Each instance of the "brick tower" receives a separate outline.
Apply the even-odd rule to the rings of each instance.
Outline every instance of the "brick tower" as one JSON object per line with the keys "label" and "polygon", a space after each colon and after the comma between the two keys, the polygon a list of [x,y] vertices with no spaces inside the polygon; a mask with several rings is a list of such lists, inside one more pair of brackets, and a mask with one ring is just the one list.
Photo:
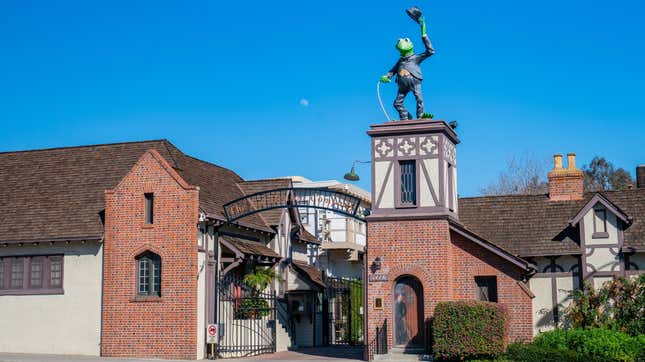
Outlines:
{"label": "brick tower", "polygon": [[366,342],[374,344],[378,338],[381,350],[385,347],[383,335],[387,336],[387,349],[398,347],[409,349],[420,349],[429,346],[429,322],[436,304],[441,301],[454,299],[450,222],[458,222],[456,178],[456,146],[459,141],[453,129],[445,121],[415,120],[372,125],[368,133],[371,137],[372,171],[372,213],[368,219],[368,240],[366,256],[367,272],[367,310],[368,316]]}

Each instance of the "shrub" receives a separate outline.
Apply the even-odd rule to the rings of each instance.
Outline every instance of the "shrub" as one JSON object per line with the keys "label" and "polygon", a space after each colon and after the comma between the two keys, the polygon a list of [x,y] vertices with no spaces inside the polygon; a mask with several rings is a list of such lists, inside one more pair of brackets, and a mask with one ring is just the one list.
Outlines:
{"label": "shrub", "polygon": [[561,351],[573,351],[586,361],[614,361],[625,362],[638,361],[645,356],[645,335],[633,337],[625,333],[599,328],[592,329],[580,329],[556,330],[543,333],[536,337],[534,342],[535,346],[541,349],[549,349]]}
{"label": "shrub", "polygon": [[493,356],[499,356],[504,352],[507,332],[507,313],[505,308],[501,305],[495,303],[468,301],[470,302],[443,302],[436,305],[433,324],[434,350],[435,356],[441,359],[460,359]]}
{"label": "shrub", "polygon": [[508,346],[506,356],[507,359],[511,361],[536,362],[551,362],[555,361],[564,362],[581,362],[584,360],[576,351],[564,350],[547,347],[539,347],[533,344],[516,343]]}
{"label": "shrub", "polygon": [[581,290],[575,290],[571,293],[572,301],[565,313],[565,321],[575,328],[606,328],[624,332],[634,336],[645,332],[645,275],[641,275],[635,279],[619,278],[604,284],[600,289],[595,289],[587,282]]}

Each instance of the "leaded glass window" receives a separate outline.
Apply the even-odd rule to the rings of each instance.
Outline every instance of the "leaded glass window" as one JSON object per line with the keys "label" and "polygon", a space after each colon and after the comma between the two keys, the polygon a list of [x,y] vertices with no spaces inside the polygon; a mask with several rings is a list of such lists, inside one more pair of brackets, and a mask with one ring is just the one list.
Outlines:
{"label": "leaded glass window", "polygon": [[30,262],[30,273],[29,286],[37,288],[42,287],[43,283],[43,257],[33,257]]}
{"label": "leaded glass window", "polygon": [[147,252],[137,257],[137,294],[143,296],[160,296],[161,292],[161,260],[159,256],[151,252]]}
{"label": "leaded glass window", "polygon": [[62,286],[63,276],[63,258],[59,256],[54,256],[49,258],[50,262],[50,287],[58,287]]}
{"label": "leaded glass window", "polygon": [[12,289],[23,288],[23,274],[24,270],[23,261],[23,257],[13,258],[11,265],[11,274],[10,278],[11,282],[10,284]]}

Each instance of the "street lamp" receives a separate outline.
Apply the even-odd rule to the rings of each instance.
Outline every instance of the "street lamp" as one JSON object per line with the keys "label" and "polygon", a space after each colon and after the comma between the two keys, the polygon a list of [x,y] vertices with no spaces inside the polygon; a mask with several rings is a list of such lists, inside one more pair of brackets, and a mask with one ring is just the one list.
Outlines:
{"label": "street lamp", "polygon": [[350,181],[356,181],[360,180],[360,179],[359,175],[355,172],[355,166],[357,163],[362,164],[371,163],[371,161],[365,161],[355,160],[353,163],[350,171],[344,175],[344,179]]}

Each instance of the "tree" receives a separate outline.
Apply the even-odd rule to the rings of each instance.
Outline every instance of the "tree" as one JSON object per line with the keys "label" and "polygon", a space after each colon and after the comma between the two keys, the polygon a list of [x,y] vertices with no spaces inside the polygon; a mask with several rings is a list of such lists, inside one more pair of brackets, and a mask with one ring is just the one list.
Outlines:
{"label": "tree", "polygon": [[595,156],[589,164],[582,167],[584,174],[584,185],[585,191],[592,192],[612,190],[625,190],[630,188],[634,182],[630,174],[622,168],[615,169],[613,164],[605,159],[606,158]]}
{"label": "tree", "polygon": [[525,155],[520,157],[514,157],[507,162],[506,170],[499,173],[498,181],[480,190],[482,194],[491,196],[496,195],[511,195],[542,194],[548,192],[548,185],[545,178],[546,174],[546,162],[535,159],[529,155]]}

